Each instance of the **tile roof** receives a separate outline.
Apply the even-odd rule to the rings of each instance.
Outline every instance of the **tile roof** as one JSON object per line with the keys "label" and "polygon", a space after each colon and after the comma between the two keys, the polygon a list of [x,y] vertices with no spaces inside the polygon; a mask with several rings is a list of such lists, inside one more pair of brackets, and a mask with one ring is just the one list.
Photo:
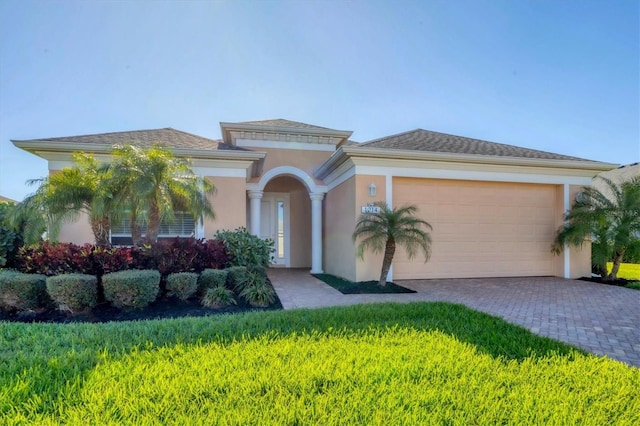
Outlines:
{"label": "tile roof", "polygon": [[303,129],[328,130],[336,130],[331,128],[322,127],[294,121],[283,119],[268,119],[270,120],[249,121],[234,123],[240,125],[244,124],[265,126],[282,127],[296,128]]}
{"label": "tile roof", "polygon": [[149,147],[158,144],[179,149],[204,150],[226,150],[249,151],[243,148],[230,145],[223,143],[221,139],[213,140],[170,128],[119,132],[64,137],[39,139],[28,141],[15,141],[20,142],[42,141],[49,142],[90,144],[111,146],[119,144],[131,144],[143,147]]}
{"label": "tile roof", "polygon": [[498,143],[419,129],[385,137],[360,144],[361,147],[419,151],[424,152],[430,152],[508,157],[541,159],[556,160],[589,161],[584,159]]}

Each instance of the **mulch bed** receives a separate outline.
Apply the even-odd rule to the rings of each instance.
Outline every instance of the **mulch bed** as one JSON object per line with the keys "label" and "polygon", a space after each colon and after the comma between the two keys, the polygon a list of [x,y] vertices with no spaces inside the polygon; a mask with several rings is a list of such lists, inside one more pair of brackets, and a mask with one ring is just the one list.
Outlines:
{"label": "mulch bed", "polygon": [[638,281],[636,280],[630,280],[619,278],[615,280],[604,280],[600,277],[580,277],[579,280],[598,283],[616,286],[626,287],[625,286],[630,283]]}
{"label": "mulch bed", "polygon": [[344,294],[383,294],[406,293],[416,293],[416,291],[406,288],[391,282],[387,282],[385,286],[381,287],[377,281],[369,281],[353,282],[328,274],[314,274],[313,276],[317,278]]}
{"label": "mulch bed", "polygon": [[243,313],[253,311],[281,310],[282,306],[279,300],[268,308],[255,308],[242,301],[238,301],[238,305],[217,309],[208,308],[203,306],[196,300],[182,301],[176,298],[169,298],[154,302],[145,308],[120,310],[107,303],[100,304],[88,312],[78,313],[74,315],[57,310],[53,307],[37,311],[23,312],[14,312],[0,311],[0,321],[33,323],[76,323],[81,322],[98,323],[117,321],[157,320],[184,317],[198,317],[225,314]]}

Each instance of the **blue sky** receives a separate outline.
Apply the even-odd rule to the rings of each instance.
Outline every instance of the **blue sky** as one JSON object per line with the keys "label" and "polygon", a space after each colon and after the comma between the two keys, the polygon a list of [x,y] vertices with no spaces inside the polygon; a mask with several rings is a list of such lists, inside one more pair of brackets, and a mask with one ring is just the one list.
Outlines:
{"label": "blue sky", "polygon": [[127,1],[92,2],[4,0],[0,2],[0,194],[19,200],[32,191],[24,182],[47,174],[46,161],[13,147],[9,139],[26,139],[169,127],[212,138],[220,137],[219,122],[284,118],[354,132],[352,139],[361,141],[421,128],[620,164],[640,161],[640,1],[514,1],[484,0],[379,1]]}

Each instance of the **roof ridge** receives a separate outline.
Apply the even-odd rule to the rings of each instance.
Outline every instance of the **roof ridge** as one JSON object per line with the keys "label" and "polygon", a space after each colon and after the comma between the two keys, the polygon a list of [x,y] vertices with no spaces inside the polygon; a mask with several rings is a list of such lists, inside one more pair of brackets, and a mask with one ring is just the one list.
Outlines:
{"label": "roof ridge", "polygon": [[405,135],[411,133],[425,129],[417,128],[416,129],[403,132],[382,137],[359,143],[360,146],[364,146],[369,144],[383,140]]}
{"label": "roof ridge", "polygon": [[418,128],[413,130],[375,139],[362,144],[374,148],[402,150],[411,150],[439,152],[464,153],[486,156],[507,156],[529,158],[542,158],[585,161],[592,161],[582,158],[509,144],[470,137],[457,135]]}
{"label": "roof ridge", "polygon": [[169,127],[168,128],[158,129],[159,130],[170,130],[198,138],[212,141],[222,143],[222,139],[214,139],[198,135],[192,133],[177,129]]}
{"label": "roof ridge", "polygon": [[[331,128],[325,127],[299,121],[286,119],[282,118],[271,118],[273,119],[256,120],[237,122],[234,124],[266,125],[264,126],[277,126],[278,124],[282,124],[287,127],[298,128],[312,128],[326,130],[336,130]],[[292,124],[299,125],[297,126],[287,126],[287,123]],[[283,123],[273,123],[275,122],[285,122]]]}
{"label": "roof ridge", "polygon": [[43,140],[60,139],[64,139],[84,137],[112,135],[127,133],[136,133],[153,131],[164,130],[177,130],[170,128],[158,128],[156,129],[130,130],[131,131],[120,131],[101,133],[92,133],[69,136],[52,137],[27,139],[30,140]]}

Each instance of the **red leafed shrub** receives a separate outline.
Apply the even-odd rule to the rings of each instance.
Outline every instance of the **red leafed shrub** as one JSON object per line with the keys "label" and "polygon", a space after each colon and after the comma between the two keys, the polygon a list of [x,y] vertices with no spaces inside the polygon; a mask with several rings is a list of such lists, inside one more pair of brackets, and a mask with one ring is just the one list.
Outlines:
{"label": "red leafed shrub", "polygon": [[21,248],[18,257],[18,270],[27,273],[37,273],[49,276],[71,273],[76,273],[100,276],[106,273],[130,269],[134,262],[133,255],[134,249],[126,247],[111,248],[107,249],[89,244],[80,246],[70,243],[54,243],[44,242],[38,245]]}
{"label": "red leafed shrub", "polygon": [[164,277],[170,273],[187,272],[200,272],[207,268],[222,269],[230,265],[231,257],[224,243],[218,240],[200,240],[181,238],[175,238],[170,240],[163,240],[142,249],[137,253],[134,263],[136,269],[157,269]]}
{"label": "red leafed shrub", "polygon": [[36,246],[24,247],[19,251],[17,270],[27,273],[37,273],[49,276],[71,273],[89,274],[100,277],[104,274],[132,269],[157,269],[163,276],[179,272],[199,272],[209,268],[222,269],[228,266],[232,260],[224,243],[218,240],[175,239],[165,240],[144,248],[126,247],[103,248],[88,244],[80,246],[69,243],[54,243],[44,242]]}
{"label": "red leafed shrub", "polygon": [[78,272],[90,274],[94,274],[93,265],[90,257],[91,245],[80,246],[70,243],[54,243],[44,242],[38,245],[21,248],[18,255],[18,268],[21,272],[42,274],[48,276],[52,276],[67,273],[74,273]]}
{"label": "red leafed shrub", "polygon": [[139,249],[132,247],[116,247],[107,249],[95,246],[92,252],[93,260],[97,270],[97,276],[98,275],[132,269],[135,264],[135,257],[139,255]]}

